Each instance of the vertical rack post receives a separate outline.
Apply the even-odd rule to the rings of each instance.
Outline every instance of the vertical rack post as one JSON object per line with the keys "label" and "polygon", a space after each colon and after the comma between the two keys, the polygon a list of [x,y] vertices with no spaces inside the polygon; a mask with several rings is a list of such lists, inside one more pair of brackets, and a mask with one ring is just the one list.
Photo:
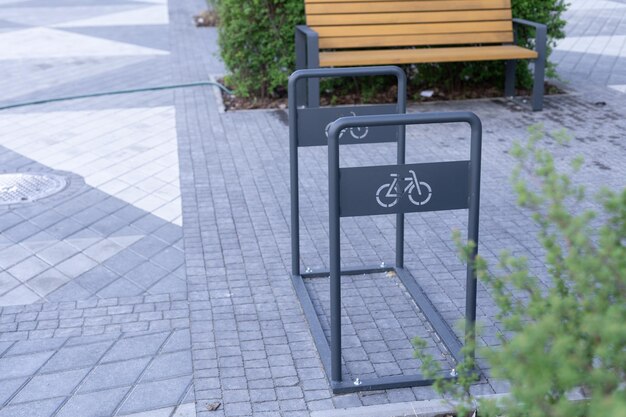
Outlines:
{"label": "vertical rack post", "polygon": [[296,79],[293,86],[289,86],[292,93],[288,97],[288,103],[290,115],[289,120],[290,160],[290,185],[291,191],[290,195],[291,213],[291,245],[292,275],[300,275],[300,251],[299,242],[300,238],[299,233],[299,189],[298,166],[298,154],[297,119],[298,115],[297,108],[297,98],[296,89],[298,85]]}
{"label": "vertical rack post", "polygon": [[329,146],[328,150],[329,154],[329,213],[330,255],[330,278],[331,342],[331,375],[333,383],[342,381],[341,358],[341,352],[342,348],[341,337],[341,277],[340,228],[339,197],[340,199],[339,182],[339,136],[340,130],[331,128],[329,134]]}

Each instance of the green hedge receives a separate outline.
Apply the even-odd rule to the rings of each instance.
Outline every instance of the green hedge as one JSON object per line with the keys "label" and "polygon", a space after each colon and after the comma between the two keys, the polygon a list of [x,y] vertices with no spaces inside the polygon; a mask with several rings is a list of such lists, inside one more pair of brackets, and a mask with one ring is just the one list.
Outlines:
{"label": "green hedge", "polygon": [[218,0],[218,12],[220,20],[219,33],[219,42],[223,59],[230,72],[227,82],[234,87],[237,94],[241,96],[270,97],[282,92],[286,87],[288,75],[295,69],[294,34],[295,26],[304,23],[304,0]]}
{"label": "green hedge", "polygon": [[[220,18],[219,41],[223,59],[230,72],[228,81],[238,95],[264,98],[284,95],[288,76],[295,68],[294,35],[295,26],[304,23],[304,0],[216,0]],[[501,61],[445,64],[425,64],[408,67],[411,83],[425,87],[440,87],[446,89],[477,85],[503,86],[504,65]],[[563,38],[565,22],[561,16],[566,7],[564,0],[513,0],[513,16],[547,24],[550,47],[557,40]],[[518,85],[528,87],[531,80],[529,68],[521,60],[518,69]],[[533,47],[533,31],[521,28],[518,45]],[[555,76],[553,65],[548,64],[548,75]]]}

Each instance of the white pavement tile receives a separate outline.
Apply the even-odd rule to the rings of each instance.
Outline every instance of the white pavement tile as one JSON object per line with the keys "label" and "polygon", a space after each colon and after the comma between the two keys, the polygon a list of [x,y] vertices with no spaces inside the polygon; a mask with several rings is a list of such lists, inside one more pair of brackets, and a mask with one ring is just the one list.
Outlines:
{"label": "white pavement tile", "polygon": [[16,279],[6,272],[0,272],[0,296],[20,285],[20,282]]}
{"label": "white pavement tile", "polygon": [[589,10],[614,9],[621,9],[626,8],[626,4],[624,4],[617,2],[605,0],[579,0],[575,1],[571,1],[568,11]]}
{"label": "white pavement tile", "polygon": [[99,16],[91,18],[66,22],[59,24],[53,26],[58,27],[86,27],[109,26],[127,26],[150,25],[165,25],[169,23],[169,19],[168,10],[166,5],[158,5],[144,8]]}
{"label": "white pavement tile", "polygon": [[0,10],[0,19],[28,26],[49,26],[65,22],[90,18],[97,16],[122,12],[136,9],[143,6],[135,3],[130,3],[127,5],[109,5],[104,1],[99,5],[77,5],[70,7],[63,7],[50,0],[48,7],[28,7],[18,6],[18,1],[4,0],[0,3],[5,5]]}
{"label": "white pavement tile", "polygon": [[613,89],[622,93],[626,93],[626,85],[610,85],[609,87]]}
{"label": "white pavement tile", "polygon": [[559,41],[555,49],[561,51],[569,52],[586,53],[619,57],[626,57],[626,35],[620,35],[616,36],[599,36],[577,37],[568,37]]}
{"label": "white pavement tile", "polygon": [[93,37],[54,29],[40,27],[32,28],[5,33],[0,33],[0,45],[4,45],[0,51],[0,60],[40,59],[45,58],[97,57],[108,56],[142,56],[151,55],[155,56],[170,54],[167,51]]}
{"label": "white pavement tile", "polygon": [[[5,114],[0,125],[0,144],[31,159],[55,169],[73,172],[83,177],[87,184],[148,212],[152,212],[167,221],[180,225],[181,214],[178,155],[175,121],[175,111],[173,107],[141,108],[18,114]],[[8,135],[3,134],[5,126],[22,126],[18,132]],[[167,209],[156,210],[167,205]],[[31,120],[38,120],[36,125]]]}
{"label": "white pavement tile", "polygon": [[168,1],[169,0],[134,0],[140,3],[147,3],[158,4],[167,5]]}
{"label": "white pavement tile", "polygon": [[0,297],[0,306],[21,305],[31,304],[39,300],[40,300],[40,296],[33,291],[28,288],[24,285],[19,286]]}

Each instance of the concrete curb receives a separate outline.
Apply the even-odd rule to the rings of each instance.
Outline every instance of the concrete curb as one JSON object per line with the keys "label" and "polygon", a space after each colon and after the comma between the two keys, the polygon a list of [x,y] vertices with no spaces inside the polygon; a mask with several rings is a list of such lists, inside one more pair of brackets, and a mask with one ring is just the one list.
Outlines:
{"label": "concrete curb", "polygon": [[[454,413],[454,408],[448,401],[439,399],[441,400],[429,400],[386,404],[333,410],[315,411],[310,414],[311,417],[350,417],[354,416],[365,417],[432,417]],[[477,399],[499,399],[504,397],[508,394],[492,394],[490,395],[476,396]]]}
{"label": "concrete curb", "polygon": [[[212,86],[213,93],[217,104],[218,113],[222,114],[225,113],[225,106],[223,101],[221,89],[217,86]],[[219,78],[223,78],[223,75],[217,74],[209,74],[208,77],[209,81],[217,83]]]}

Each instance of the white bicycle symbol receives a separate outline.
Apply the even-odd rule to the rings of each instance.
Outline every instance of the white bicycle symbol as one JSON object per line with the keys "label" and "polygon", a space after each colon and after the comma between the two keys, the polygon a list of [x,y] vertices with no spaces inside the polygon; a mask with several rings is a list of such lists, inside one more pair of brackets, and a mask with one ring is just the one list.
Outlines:
{"label": "white bicycle symbol", "polygon": [[[339,136],[340,140],[348,129],[351,135],[354,139],[362,139],[366,137],[369,132],[369,127],[351,127],[353,128],[344,129],[340,132]],[[328,139],[330,126],[332,122],[326,125],[325,130],[325,134]],[[350,115],[356,116],[356,113],[350,111]]]}
{"label": "white bicycle symbol", "polygon": [[[381,185],[376,192],[376,199],[378,204],[382,207],[388,208],[395,206],[403,194],[407,194],[411,203],[417,206],[428,204],[432,196],[432,190],[430,185],[423,181],[419,181],[414,171],[410,169],[409,173],[412,175],[403,179],[408,182],[402,194],[397,193],[398,179],[398,174],[390,174],[392,182]],[[417,196],[414,196],[414,191],[417,190]]]}

